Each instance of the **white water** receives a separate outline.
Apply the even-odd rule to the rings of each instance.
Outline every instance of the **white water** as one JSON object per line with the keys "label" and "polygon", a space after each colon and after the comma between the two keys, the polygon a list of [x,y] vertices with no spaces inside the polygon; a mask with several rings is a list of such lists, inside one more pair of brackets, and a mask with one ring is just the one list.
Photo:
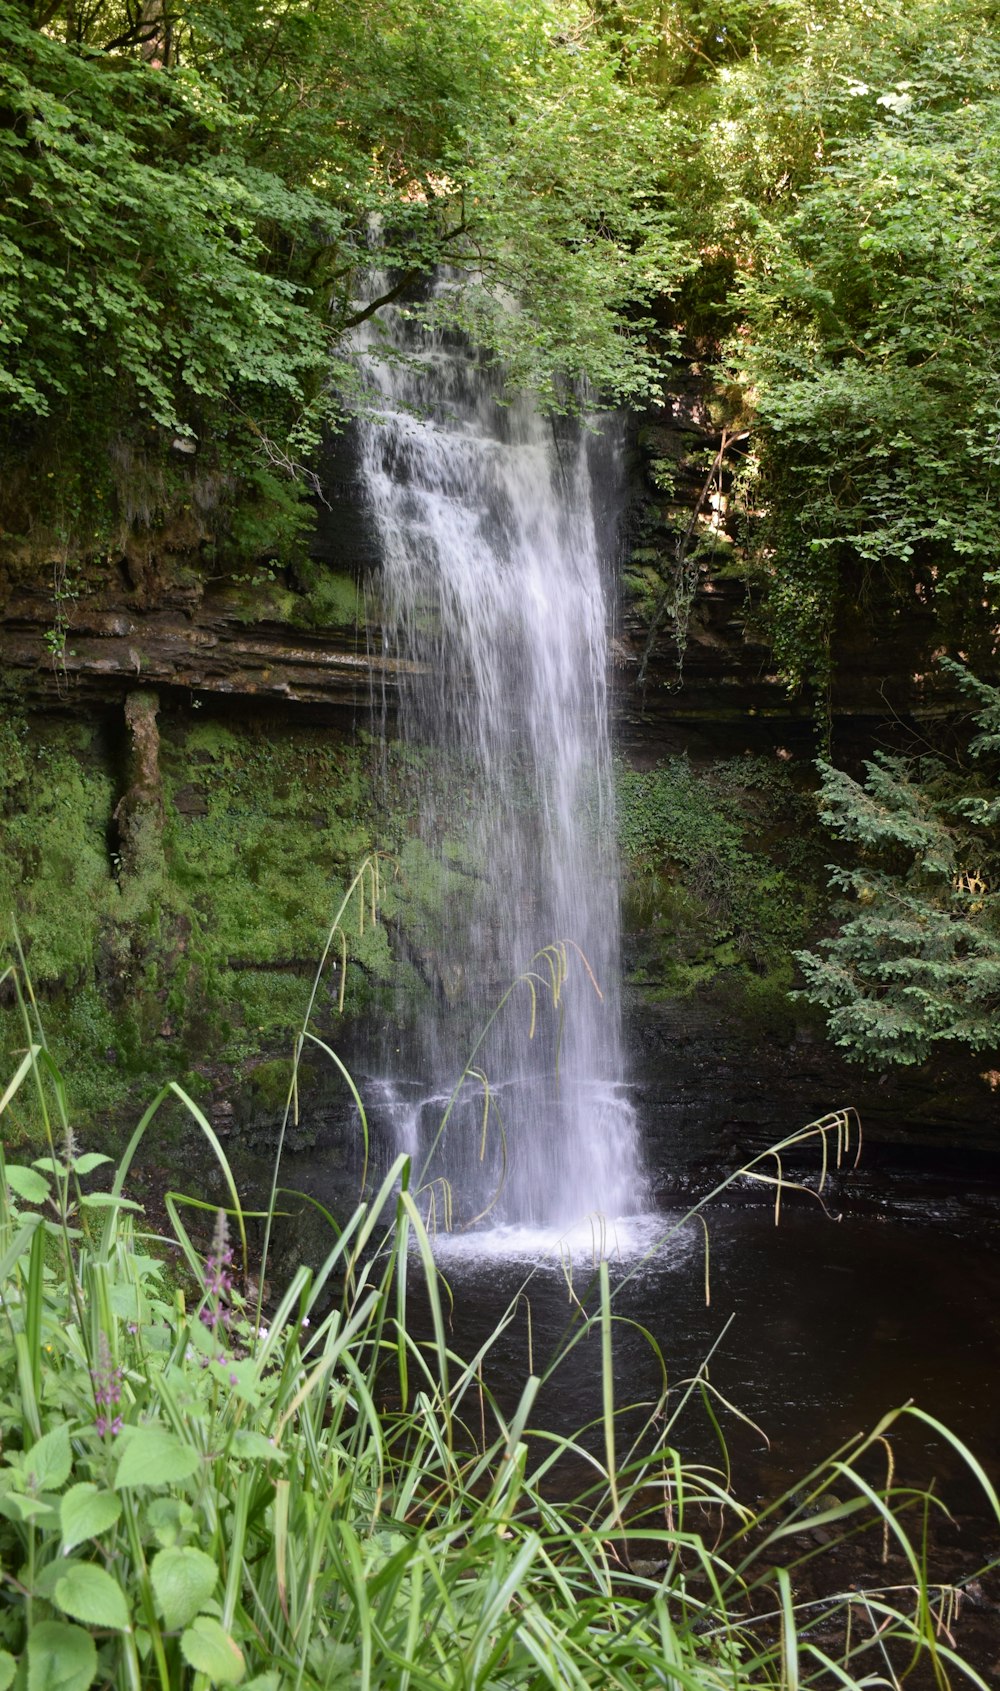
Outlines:
{"label": "white water", "polygon": [[[609,522],[605,505],[621,478],[615,425],[597,433],[542,417],[525,398],[500,406],[497,381],[467,345],[389,315],[387,330],[396,356],[384,357],[369,333],[359,347],[377,409],[359,423],[362,478],[380,553],[384,638],[388,653],[410,660],[401,676],[398,731],[413,747],[435,746],[440,754],[417,779],[420,843],[403,852],[402,897],[411,877],[411,927],[421,935],[421,965],[436,987],[440,1008],[421,1027],[422,1074],[389,1076],[385,1095],[397,1147],[409,1151],[438,1196],[437,1219],[461,1228],[486,1210],[490,1225],[559,1228],[599,1216],[600,1225],[643,1209],[645,1196],[634,1114],[625,1094],[618,993],[619,919],[606,688],[608,610],[605,595]],[[419,880],[434,876],[448,914],[443,927],[419,923]],[[467,1079],[438,1139],[450,1091],[479,1039],[473,1066],[485,1078]],[[513,978],[524,973],[502,1013],[486,1026]]]}

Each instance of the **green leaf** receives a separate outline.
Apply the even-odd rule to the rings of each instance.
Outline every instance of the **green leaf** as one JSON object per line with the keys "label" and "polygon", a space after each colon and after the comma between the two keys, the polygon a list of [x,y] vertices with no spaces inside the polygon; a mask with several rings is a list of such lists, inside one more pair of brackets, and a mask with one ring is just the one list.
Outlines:
{"label": "green leaf", "polygon": [[96,1192],[82,1196],[80,1202],[82,1207],[92,1209],[123,1209],[140,1212],[144,1209],[140,1203],[106,1192]]}
{"label": "green leaf", "polygon": [[47,1621],[33,1626],[27,1642],[28,1674],[28,1691],[87,1691],[97,1672],[97,1652],[92,1636],[81,1628],[56,1621]]}
{"label": "green leaf", "polygon": [[194,1512],[185,1500],[167,1496],[152,1498],[147,1506],[146,1514],[147,1523],[161,1547],[167,1548],[175,1545],[193,1525],[195,1520]]}
{"label": "green leaf", "polygon": [[273,1441],[254,1429],[238,1429],[232,1437],[231,1452],[234,1457],[255,1460],[275,1461],[283,1463],[287,1460],[286,1455]]}
{"label": "green leaf", "polygon": [[65,1613],[92,1626],[125,1629],[129,1626],[129,1611],[122,1589],[111,1575],[103,1569],[91,1563],[68,1564],[66,1573],[57,1581],[54,1591],[54,1601]]}
{"label": "green leaf", "polygon": [[68,1552],[86,1539],[97,1537],[117,1521],[121,1512],[121,1502],[114,1493],[100,1490],[92,1482],[81,1482],[71,1488],[62,1499],[60,1515],[64,1550]]}
{"label": "green leaf", "polygon": [[94,1152],[87,1152],[74,1159],[73,1168],[78,1175],[85,1175],[102,1165],[111,1161],[110,1157],[106,1154]]}
{"label": "green leaf", "polygon": [[237,1397],[246,1402],[255,1403],[261,1395],[258,1365],[251,1357],[238,1360],[229,1359],[223,1363],[213,1363],[212,1373],[229,1390]]}
{"label": "green leaf", "polygon": [[114,1483],[116,1490],[137,1486],[161,1486],[184,1480],[197,1471],[201,1459],[197,1451],[163,1427],[141,1425],[130,1430],[116,1473]]}
{"label": "green leaf", "polygon": [[58,1558],[45,1564],[36,1575],[33,1594],[49,1603],[53,1602],[53,1596],[56,1583],[65,1573],[68,1564],[65,1558]]}
{"label": "green leaf", "polygon": [[202,1550],[187,1548],[166,1548],[159,1551],[151,1565],[151,1579],[156,1599],[168,1629],[184,1628],[202,1608],[215,1589],[219,1571],[216,1562]]}
{"label": "green leaf", "polygon": [[205,1674],[213,1684],[237,1684],[245,1674],[245,1664],[242,1652],[218,1621],[202,1615],[181,1636],[181,1651],[186,1661],[197,1671]]}
{"label": "green leaf", "polygon": [[53,1513],[51,1506],[40,1499],[9,1492],[0,1495],[0,1514],[13,1521],[26,1521]]}
{"label": "green leaf", "polygon": [[15,1674],[17,1665],[15,1659],[8,1651],[0,1649],[0,1691],[8,1691]]}
{"label": "green leaf", "polygon": [[42,1175],[35,1170],[24,1166],[7,1164],[6,1169],[7,1182],[11,1189],[17,1196],[30,1203],[44,1203],[50,1195],[50,1184]]}
{"label": "green leaf", "polygon": [[72,1463],[69,1427],[63,1423],[37,1441],[23,1457],[20,1466],[28,1485],[36,1492],[59,1490],[69,1477]]}
{"label": "green leaf", "polygon": [[116,1282],[108,1290],[110,1308],[114,1314],[124,1321],[149,1320],[149,1308],[148,1303],[140,1288],[136,1284]]}

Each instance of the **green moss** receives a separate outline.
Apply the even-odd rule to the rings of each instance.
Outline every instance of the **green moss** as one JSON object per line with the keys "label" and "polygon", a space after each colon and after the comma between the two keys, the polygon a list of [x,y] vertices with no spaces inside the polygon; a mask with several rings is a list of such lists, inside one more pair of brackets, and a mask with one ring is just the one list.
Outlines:
{"label": "green moss", "polygon": [[[168,801],[166,850],[171,882],[186,898],[191,927],[186,949],[189,967],[201,995],[226,1006],[225,1027],[220,1026],[223,1056],[240,1057],[293,1028],[303,1012],[316,962],[347,884],[374,841],[374,822],[362,752],[315,731],[273,741],[255,732],[203,723],[177,738],[165,736],[163,760]],[[374,984],[388,980],[391,963],[385,931],[350,912],[346,1010],[357,1013],[372,1001]]]}
{"label": "green moss", "polygon": [[[163,1079],[188,1071],[189,1087],[219,1064],[249,1074],[285,1049],[301,1020],[330,925],[357,866],[377,842],[383,849],[383,918],[377,925],[355,905],[347,914],[346,1015],[364,1018],[432,991],[463,1003],[462,981],[446,964],[445,925],[461,919],[477,884],[470,815],[475,770],[417,749],[391,748],[376,794],[373,751],[363,737],[347,743],[320,729],[274,735],[264,727],[160,713],[163,816],[138,817],[125,870],[115,857],[115,810],[121,795],[123,738],[50,722],[40,729],[10,714],[0,729],[0,918],[16,917],[55,1048],[74,1078],[74,1105],[83,1120],[131,1108]],[[788,953],[805,939],[825,881],[810,805],[780,763],[749,759],[697,769],[676,758],[651,771],[619,770],[618,798],[631,978],[645,997],[676,997],[726,981],[740,982],[748,1005],[763,981],[779,1001]],[[338,943],[321,984],[316,1012],[328,1027],[336,1018],[344,963]],[[441,823],[433,848],[413,832],[417,794],[428,795]],[[0,1030],[9,1052],[25,1040],[9,1015]]]}
{"label": "green moss", "polygon": [[117,894],[106,840],[116,791],[110,773],[96,759],[89,737],[77,728],[59,724],[43,738],[33,734],[22,718],[10,717],[3,724],[0,746],[0,918],[7,933],[15,916],[35,982],[42,988],[58,983],[73,986],[94,974],[101,929],[93,914],[111,910]]}
{"label": "green moss", "polygon": [[765,978],[782,994],[791,983],[788,956],[809,929],[824,901],[823,848],[809,796],[799,791],[782,763],[746,758],[694,768],[684,759],[672,759],[649,771],[618,770],[618,813],[624,875],[623,914],[632,959],[631,980],[650,997],[682,996],[721,977],[737,977],[746,985]]}
{"label": "green moss", "polygon": [[266,622],[289,623],[295,620],[300,605],[296,594],[273,578],[270,572],[251,575],[250,580],[238,582],[230,591],[229,602],[235,619],[246,624]]}
{"label": "green moss", "polygon": [[[346,886],[376,838],[365,747],[339,744],[329,733],[304,731],[275,741],[256,729],[160,717],[165,824],[152,814],[135,825],[127,873],[115,857],[115,809],[122,792],[117,746],[99,735],[46,722],[40,729],[9,716],[2,726],[0,773],[0,921],[6,936],[16,919],[36,990],[48,1001],[47,1025],[74,1078],[83,1117],[126,1105],[133,1090],[205,1062],[250,1063],[288,1041],[305,1010],[315,968]],[[348,913],[345,1012],[358,1015],[386,999],[393,968],[387,933],[356,908]],[[320,1009],[338,1002],[341,960],[339,945],[321,993]],[[9,1015],[0,1032],[10,1051],[25,1037]]]}
{"label": "green moss", "polygon": [[356,580],[347,574],[333,571],[311,560],[308,565],[299,568],[296,574],[304,594],[297,601],[291,617],[292,621],[306,627],[354,629],[365,621],[364,597]]}
{"label": "green moss", "polygon": [[630,608],[645,622],[649,622],[655,613],[664,588],[664,578],[651,562],[640,568],[635,566],[639,557],[657,556],[648,552],[634,553],[629,567],[623,572],[622,581],[623,591]]}

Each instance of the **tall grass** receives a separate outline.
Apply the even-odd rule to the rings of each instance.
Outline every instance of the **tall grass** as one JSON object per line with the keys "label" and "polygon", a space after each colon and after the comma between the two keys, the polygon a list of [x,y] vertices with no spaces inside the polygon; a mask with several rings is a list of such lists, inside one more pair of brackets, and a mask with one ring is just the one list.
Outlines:
{"label": "tall grass", "polygon": [[[973,1455],[917,1409],[897,1410],[762,1511],[740,1505],[722,1473],[686,1462],[675,1444],[679,1413],[704,1381],[648,1405],[643,1428],[626,1438],[612,1379],[615,1313],[606,1264],[598,1266],[595,1305],[580,1311],[569,1345],[597,1334],[602,1388],[597,1440],[531,1431],[534,1399],[557,1359],[524,1380],[514,1412],[504,1413],[489,1387],[491,1354],[516,1306],[468,1359],[452,1354],[432,1244],[406,1159],[400,1157],[332,1239],[322,1264],[299,1267],[267,1315],[238,1291],[248,1237],[234,1179],[210,1123],[177,1086],[154,1099],[117,1169],[75,1143],[63,1080],[50,1056],[21,965],[6,972],[24,1014],[25,1048],[0,1099],[0,1117],[23,1087],[35,1087],[48,1138],[47,1153],[30,1165],[0,1161],[0,1590],[0,1691],[75,1691],[245,1684],[259,1690],[348,1687],[425,1691],[662,1687],[690,1691],[896,1686],[915,1672],[926,1685],[987,1684],[963,1658],[953,1633],[956,1593],[929,1581],[925,1548],[937,1498],[899,1485],[884,1454],[905,1421],[931,1427],[962,1456],[998,1522],[1000,1502]],[[166,1241],[151,1236],[127,1190],[128,1170],[169,1091],[189,1108],[230,1193],[206,1251],[185,1219],[200,1212],[167,1195],[174,1239],[187,1268],[179,1283]],[[872,1581],[846,1587],[834,1557],[826,1586],[809,1568],[809,1600],[798,1594],[820,1528],[829,1543],[866,1545]],[[417,1337],[409,1308],[412,1274],[423,1276],[429,1338]],[[581,1468],[590,1478],[574,1498],[560,1498],[554,1472]],[[810,1130],[824,1147],[846,1122]],[[362,877],[349,896],[370,901],[376,888]],[[781,1146],[766,1177],[784,1185]],[[86,1190],[100,1168],[113,1176],[104,1191]]]}

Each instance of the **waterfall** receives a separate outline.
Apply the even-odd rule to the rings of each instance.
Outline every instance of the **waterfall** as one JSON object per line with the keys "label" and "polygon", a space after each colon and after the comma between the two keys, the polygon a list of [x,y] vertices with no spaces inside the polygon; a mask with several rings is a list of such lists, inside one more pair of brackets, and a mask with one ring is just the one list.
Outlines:
{"label": "waterfall", "polygon": [[[490,1221],[561,1227],[585,1218],[629,1215],[642,1207],[644,1192],[634,1113],[625,1095],[619,996],[619,907],[607,703],[609,510],[621,477],[619,430],[613,418],[594,428],[542,415],[526,397],[503,403],[498,375],[461,337],[419,327],[398,311],[359,338],[370,404],[358,420],[361,474],[380,561],[377,587],[387,653],[401,659],[397,733],[413,751],[420,833],[410,859],[433,875],[446,920],[424,938],[434,964],[439,1004],[418,1030],[424,1075],[394,1077],[396,1143],[412,1152],[430,1190],[450,1194],[456,1227],[488,1211]],[[461,1037],[475,1047],[474,1069],[440,1132],[451,1086],[468,1059]],[[496,1007],[517,975],[524,975],[495,1019]]]}

